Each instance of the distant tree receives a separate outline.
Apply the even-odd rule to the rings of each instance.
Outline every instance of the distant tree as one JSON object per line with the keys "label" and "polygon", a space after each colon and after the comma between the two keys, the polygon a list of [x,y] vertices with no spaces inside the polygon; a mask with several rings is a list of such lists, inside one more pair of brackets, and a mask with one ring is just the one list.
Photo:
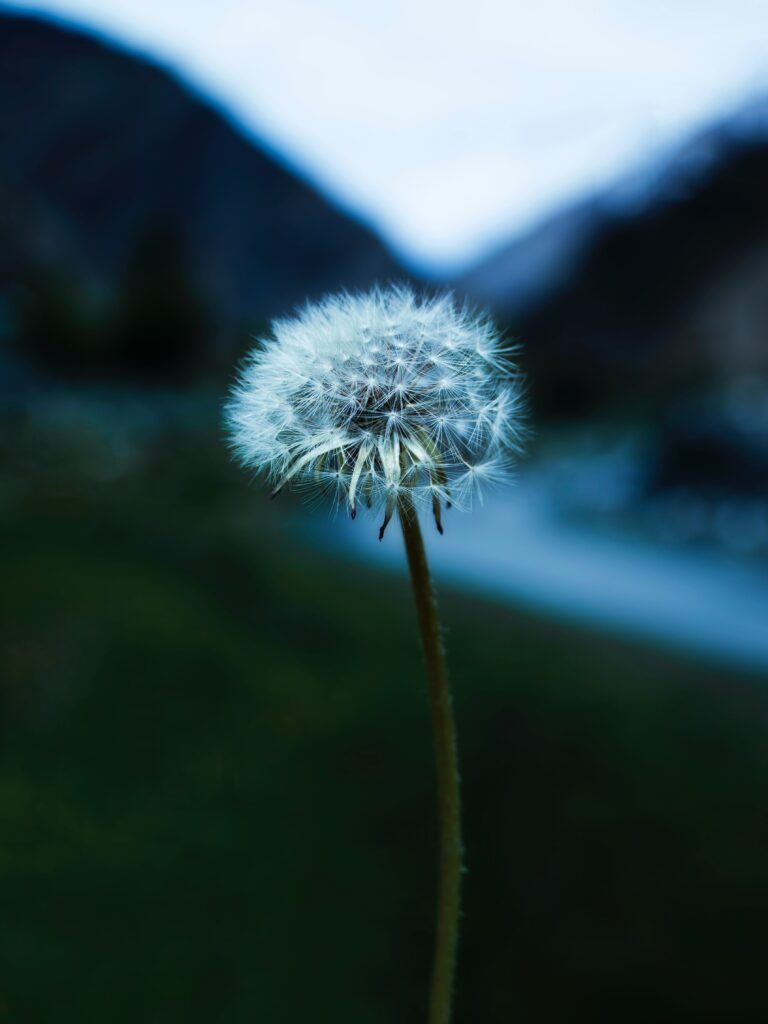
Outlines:
{"label": "distant tree", "polygon": [[197,376],[204,366],[209,330],[209,320],[199,291],[195,286],[188,268],[187,249],[182,232],[175,225],[155,223],[143,230],[138,237],[125,269],[111,317],[111,349],[116,363],[123,372],[147,381],[183,382]]}
{"label": "distant tree", "polygon": [[102,371],[105,356],[98,312],[78,282],[62,274],[42,273],[31,277],[21,292],[19,306],[17,348],[21,357],[58,375],[90,376]]}

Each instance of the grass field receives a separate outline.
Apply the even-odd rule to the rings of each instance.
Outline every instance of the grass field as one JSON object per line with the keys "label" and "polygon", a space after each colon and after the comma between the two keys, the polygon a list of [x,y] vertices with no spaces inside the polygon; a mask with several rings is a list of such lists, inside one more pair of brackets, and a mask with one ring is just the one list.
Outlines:
{"label": "grass field", "polygon": [[[123,483],[49,479],[17,489],[5,503],[2,534],[2,752],[0,756],[0,1021],[118,1024],[297,1022],[373,1024],[423,1021],[432,932],[435,837],[430,736],[418,645],[406,582],[312,552],[281,530],[279,512],[242,480],[204,465],[199,472],[151,472]],[[495,604],[448,593],[443,600],[459,724],[466,814],[466,897],[458,992],[457,1024],[560,1021],[759,1021],[768,1014],[764,975],[768,913],[768,689],[761,681],[532,617]]]}

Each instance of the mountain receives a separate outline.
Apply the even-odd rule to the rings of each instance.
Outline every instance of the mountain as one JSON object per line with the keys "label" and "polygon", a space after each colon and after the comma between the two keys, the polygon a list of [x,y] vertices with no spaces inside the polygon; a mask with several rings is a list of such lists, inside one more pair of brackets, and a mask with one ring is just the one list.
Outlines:
{"label": "mountain", "polygon": [[[404,274],[377,238],[276,161],[202,97],[194,94],[164,69],[88,35],[38,18],[0,12],[0,305],[4,320],[33,321],[35,338],[44,336],[48,359],[54,348],[76,363],[64,337],[93,326],[93,310],[118,301],[122,331],[134,313],[140,320],[151,308],[185,306],[187,324],[205,309],[207,338],[227,339],[235,329],[257,326],[310,297],[341,286],[357,287]],[[99,337],[78,341],[80,350],[114,344],[114,330],[106,342],[102,322]],[[47,326],[53,319],[63,340],[51,343]]]}
{"label": "mountain", "polygon": [[493,308],[524,341],[543,404],[563,410],[591,409],[595,402],[691,386],[697,381],[756,373],[768,376],[768,307],[768,102],[767,98],[736,111],[605,190],[555,215],[527,235],[479,263],[459,283],[459,289]]}

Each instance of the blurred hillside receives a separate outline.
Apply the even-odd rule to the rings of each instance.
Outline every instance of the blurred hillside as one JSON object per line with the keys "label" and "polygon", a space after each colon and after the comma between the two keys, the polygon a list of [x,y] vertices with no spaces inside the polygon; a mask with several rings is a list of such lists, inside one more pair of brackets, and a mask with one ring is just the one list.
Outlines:
{"label": "blurred hillside", "polygon": [[[3,511],[0,664],[0,806],[5,844],[0,866],[0,1005],[9,1021],[49,1022],[62,1016],[87,1024],[151,1022],[406,1024],[423,1020],[432,934],[436,827],[427,700],[406,582],[318,550],[302,527],[286,529],[286,509],[245,486],[210,433],[186,440],[165,431],[131,474],[87,479],[42,444],[53,471],[0,480]],[[768,902],[765,801],[767,690],[760,678],[576,629],[444,588],[441,594],[457,704],[466,817],[464,932],[459,962],[457,1024],[589,1021],[686,1021],[749,1024],[765,1019],[764,933]]]}
{"label": "blurred hillside", "polygon": [[493,307],[524,340],[537,382],[536,399],[547,411],[583,413],[600,405],[671,396],[716,382],[721,388],[746,376],[768,377],[768,97],[748,105],[680,143],[674,151],[656,157],[613,186],[558,213],[528,235],[488,258],[464,277],[461,289]]}
{"label": "blurred hillside", "polygon": [[5,12],[0,19],[0,332],[41,365],[75,375],[134,372],[146,378],[185,379],[219,358],[228,366],[239,337],[307,298],[341,286],[356,287],[403,274],[380,242],[246,137],[227,118],[161,68],[78,31]]}

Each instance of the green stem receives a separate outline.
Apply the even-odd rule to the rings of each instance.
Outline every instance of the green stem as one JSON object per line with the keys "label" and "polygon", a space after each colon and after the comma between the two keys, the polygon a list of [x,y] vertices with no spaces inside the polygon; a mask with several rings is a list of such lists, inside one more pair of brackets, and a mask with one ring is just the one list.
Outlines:
{"label": "green stem", "polygon": [[460,802],[455,725],[436,601],[417,515],[410,500],[402,499],[398,510],[404,538],[424,652],[435,742],[440,838],[440,870],[436,937],[429,1018],[429,1024],[446,1024],[450,1021],[460,913],[461,843]]}

